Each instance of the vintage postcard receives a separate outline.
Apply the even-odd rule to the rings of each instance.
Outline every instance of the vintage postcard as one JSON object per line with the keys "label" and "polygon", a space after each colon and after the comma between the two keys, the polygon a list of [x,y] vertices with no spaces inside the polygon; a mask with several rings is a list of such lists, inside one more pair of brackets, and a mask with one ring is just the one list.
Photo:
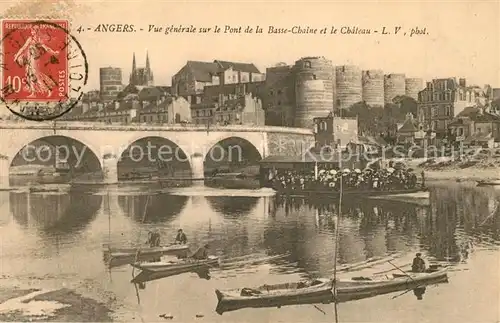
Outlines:
{"label": "vintage postcard", "polygon": [[157,1],[11,0],[0,3],[0,321],[49,322],[364,322],[439,323],[500,322],[499,294],[500,210],[500,1],[320,1],[242,1]]}

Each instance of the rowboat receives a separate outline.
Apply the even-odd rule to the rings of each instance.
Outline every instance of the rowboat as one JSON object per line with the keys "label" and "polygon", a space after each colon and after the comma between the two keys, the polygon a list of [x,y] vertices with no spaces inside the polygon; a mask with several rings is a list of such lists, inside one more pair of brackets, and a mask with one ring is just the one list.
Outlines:
{"label": "rowboat", "polygon": [[431,284],[444,282],[448,281],[446,269],[433,272],[427,273],[415,273],[407,272],[399,274],[394,274],[390,277],[374,279],[366,277],[357,277],[339,280],[336,285],[336,297],[333,292],[333,279],[316,279],[312,281],[295,283],[289,283],[274,285],[265,285],[255,288],[234,289],[223,291],[215,290],[218,300],[216,311],[218,314],[243,308],[278,307],[292,305],[322,303],[327,304],[335,301],[343,302],[376,296],[399,291],[415,289]]}
{"label": "rowboat", "polygon": [[303,304],[330,303],[333,299],[332,289],[333,285],[333,280],[329,279],[321,278],[309,281],[287,283],[272,285],[263,285],[256,288],[249,288],[226,290],[224,291],[216,289],[216,293],[218,301],[216,312],[221,315],[225,312],[232,311],[243,308],[278,307],[289,305]]}
{"label": "rowboat", "polygon": [[158,279],[159,278],[167,277],[189,272],[196,272],[219,264],[219,258],[215,256],[210,256],[205,260],[180,259],[173,261],[145,262],[139,262],[131,264],[133,267],[143,271],[131,281],[134,283],[141,281]]}
{"label": "rowboat", "polygon": [[136,261],[146,261],[166,255],[178,256],[182,257],[187,255],[189,251],[189,245],[172,245],[170,246],[152,247],[142,248],[114,248],[110,247],[104,248],[104,258],[109,267],[114,267],[132,263]]}
{"label": "rowboat", "polygon": [[391,274],[393,276],[387,276],[384,278],[373,279],[364,277],[355,277],[345,280],[340,280],[337,284],[337,293],[336,298],[337,302],[343,302],[372,297],[389,293],[419,288],[431,284],[443,283],[448,282],[447,270],[445,269],[422,273],[404,272]]}
{"label": "rowboat", "polygon": [[500,179],[496,179],[498,180],[487,180],[477,181],[477,186],[499,186],[500,184]]}

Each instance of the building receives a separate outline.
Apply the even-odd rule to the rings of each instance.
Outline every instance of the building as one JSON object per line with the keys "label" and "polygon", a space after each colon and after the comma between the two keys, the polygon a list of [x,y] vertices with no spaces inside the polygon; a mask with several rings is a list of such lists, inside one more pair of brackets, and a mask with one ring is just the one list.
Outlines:
{"label": "building", "polygon": [[234,124],[261,125],[265,125],[265,114],[262,105],[262,101],[259,94],[263,92],[264,82],[252,82],[254,83],[232,84],[207,86],[201,98],[201,103],[191,103],[191,111],[193,123],[198,124]]}
{"label": "building", "polygon": [[296,104],[295,95],[295,80],[293,70],[293,66],[286,65],[285,63],[281,63],[266,69],[265,91],[263,97],[263,106],[266,113],[266,125],[294,127],[294,124]]}
{"label": "building", "polygon": [[136,118],[137,112],[140,108],[140,103],[137,101],[128,101],[104,103],[99,101],[91,100],[86,100],[77,105],[68,113],[62,116],[62,120],[68,121],[91,122],[97,122],[114,123],[127,124],[133,122]]}
{"label": "building", "polygon": [[146,53],[146,62],[145,67],[137,67],[136,63],[135,52],[133,55],[132,70],[130,75],[129,84],[136,86],[154,86],[154,78],[153,73],[151,69],[149,57],[148,53]]}
{"label": "building", "polygon": [[318,117],[313,119],[314,124],[315,144],[315,149],[322,149],[322,147],[330,147],[333,149],[340,148],[344,149],[349,142],[358,142],[358,122],[357,118],[348,118],[336,117],[331,113],[324,117]]}
{"label": "building", "polygon": [[137,121],[143,123],[175,124],[186,123],[191,123],[191,111],[189,102],[182,97],[170,97],[163,97],[160,102],[154,102],[149,104],[143,108],[138,110]]}
{"label": "building", "polygon": [[436,134],[432,132],[428,132],[424,129],[424,125],[415,118],[412,113],[408,113],[404,122],[398,127],[397,132],[397,137],[396,142],[403,145],[410,146],[417,145],[423,147],[426,145],[430,145]]}
{"label": "building", "polygon": [[222,85],[244,83],[249,83],[262,81],[266,78],[264,73],[263,75],[253,63],[242,63],[216,60],[212,62],[188,61],[172,78],[172,94],[179,96],[183,96],[186,100],[192,104],[201,104],[203,93],[205,86]]}
{"label": "building", "polygon": [[449,131],[454,137],[455,142],[462,143],[469,146],[479,146],[491,148],[500,146],[500,115],[492,113],[481,107],[469,107],[460,112],[449,125]]}
{"label": "building", "polygon": [[441,79],[435,79],[427,83],[426,88],[419,92],[418,99],[418,119],[423,125],[425,129],[431,129],[436,132],[437,139],[441,139],[445,137],[448,131],[448,126],[457,114],[458,115],[467,107],[475,105],[475,94],[473,90],[466,87],[466,79],[460,79],[458,83],[455,78],[443,78]]}
{"label": "building", "polygon": [[122,72],[121,68],[109,67],[105,67],[99,69],[100,77],[100,100],[104,102],[108,102],[112,101],[116,99],[118,94],[122,91],[123,87],[122,82]]}

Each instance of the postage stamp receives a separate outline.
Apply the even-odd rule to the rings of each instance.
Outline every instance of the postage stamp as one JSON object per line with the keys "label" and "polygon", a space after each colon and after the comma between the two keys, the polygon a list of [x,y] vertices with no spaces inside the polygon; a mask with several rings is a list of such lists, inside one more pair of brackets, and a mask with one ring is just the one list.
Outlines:
{"label": "postage stamp", "polygon": [[83,96],[83,91],[88,75],[88,67],[85,54],[80,44],[69,32],[70,25],[68,20],[30,20],[6,19],[2,21],[1,59],[2,73],[1,80],[2,84],[0,98],[11,112],[25,119],[38,121],[55,119],[72,109]]}

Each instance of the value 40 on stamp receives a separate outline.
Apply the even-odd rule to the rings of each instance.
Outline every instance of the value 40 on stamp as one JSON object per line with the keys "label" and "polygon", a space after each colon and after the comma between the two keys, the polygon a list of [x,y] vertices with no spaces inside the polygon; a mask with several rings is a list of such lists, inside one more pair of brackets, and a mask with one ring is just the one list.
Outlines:
{"label": "value 40 on stamp", "polygon": [[1,53],[0,57],[2,69],[0,99],[12,113],[22,118],[35,121],[52,120],[68,112],[79,103],[83,95],[83,91],[88,79],[88,66],[86,56],[79,42],[69,32],[70,25],[68,20],[30,20],[4,19],[2,25]]}

